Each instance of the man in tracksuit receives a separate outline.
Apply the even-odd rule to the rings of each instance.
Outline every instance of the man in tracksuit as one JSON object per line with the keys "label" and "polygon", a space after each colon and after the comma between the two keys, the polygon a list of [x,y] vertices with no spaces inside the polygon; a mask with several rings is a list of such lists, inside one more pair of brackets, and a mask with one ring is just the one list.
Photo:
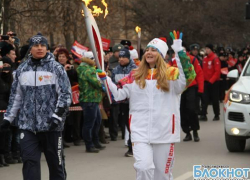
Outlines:
{"label": "man in tracksuit", "polygon": [[32,37],[29,42],[30,50],[30,55],[27,60],[20,65],[17,70],[13,81],[9,103],[7,111],[4,115],[4,120],[0,126],[1,130],[7,129],[16,116],[19,110],[19,119],[18,123],[20,131],[20,138],[21,154],[23,161],[23,180],[40,180],[41,178],[40,164],[41,152],[43,151],[48,164],[50,176],[50,180],[66,180],[66,175],[63,155],[62,132],[67,112],[71,102],[71,86],[66,72],[62,66],[56,61],[51,53],[47,53],[48,44],[46,38],[39,33]]}
{"label": "man in tracksuit", "polygon": [[204,58],[203,63],[204,84],[204,93],[203,97],[205,102],[202,106],[202,115],[200,116],[200,120],[207,121],[207,115],[206,117],[207,112],[207,108],[210,100],[212,100],[214,115],[215,113],[213,120],[216,121],[220,120],[219,115],[220,115],[219,96],[219,84],[221,72],[221,64],[219,59],[215,53],[213,51],[213,46],[212,44],[208,44],[207,46],[206,44],[206,52],[207,56]]}

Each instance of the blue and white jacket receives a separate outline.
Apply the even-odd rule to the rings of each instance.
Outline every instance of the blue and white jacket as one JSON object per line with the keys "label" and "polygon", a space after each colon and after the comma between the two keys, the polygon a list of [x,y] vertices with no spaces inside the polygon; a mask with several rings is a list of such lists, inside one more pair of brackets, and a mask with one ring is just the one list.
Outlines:
{"label": "blue and white jacket", "polygon": [[48,121],[53,117],[58,118],[61,122],[55,131],[63,131],[64,122],[66,118],[66,114],[71,103],[72,97],[71,86],[66,72],[61,64],[55,61],[53,54],[47,53],[45,57],[41,59],[39,63],[34,63],[30,57],[24,62],[20,65],[16,71],[14,79],[11,90],[11,93],[8,106],[7,111],[4,115],[4,119],[12,122],[16,116],[18,111],[19,111],[18,125],[20,129],[27,130],[34,132],[41,132],[48,131],[50,126],[52,122]]}
{"label": "blue and white jacket", "polygon": [[128,65],[126,66],[121,66],[120,64],[113,69],[112,72],[112,77],[111,77],[113,82],[116,84],[123,78],[130,74],[130,73],[132,70],[137,68],[137,67],[134,63],[134,61],[130,59],[130,61]]}
{"label": "blue and white jacket", "polygon": [[[113,69],[112,72],[112,77],[111,77],[113,82],[116,84],[123,78],[129,75],[132,70],[137,68],[137,67],[134,62],[134,61],[130,59],[130,61],[128,65],[126,66],[121,66],[120,64]],[[113,104],[115,104],[118,102],[115,101],[113,95],[112,98]],[[119,103],[128,103],[128,100],[123,100],[125,101],[120,101]]]}

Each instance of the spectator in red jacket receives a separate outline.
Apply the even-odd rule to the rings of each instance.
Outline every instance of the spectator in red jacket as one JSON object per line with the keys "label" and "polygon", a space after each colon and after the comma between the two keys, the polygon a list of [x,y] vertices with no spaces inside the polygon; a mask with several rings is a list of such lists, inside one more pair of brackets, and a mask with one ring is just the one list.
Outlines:
{"label": "spectator in red jacket", "polygon": [[205,101],[203,105],[202,106],[202,114],[200,118],[200,120],[207,121],[207,115],[206,117],[207,112],[207,108],[210,101],[211,100],[212,100],[213,110],[215,115],[213,120],[216,121],[220,119],[219,117],[220,113],[219,100],[219,84],[221,72],[221,64],[219,59],[215,53],[213,51],[213,46],[212,44],[208,44],[205,49],[206,51],[207,56],[204,58],[203,63],[204,84],[204,94],[203,96]]}

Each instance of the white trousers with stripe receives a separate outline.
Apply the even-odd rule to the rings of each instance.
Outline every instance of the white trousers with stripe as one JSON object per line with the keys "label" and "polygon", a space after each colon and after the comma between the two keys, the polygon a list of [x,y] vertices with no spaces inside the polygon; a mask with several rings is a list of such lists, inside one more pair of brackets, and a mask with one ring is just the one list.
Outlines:
{"label": "white trousers with stripe", "polygon": [[133,152],[135,160],[134,167],[136,171],[136,180],[173,180],[172,172],[174,160],[174,143],[170,144],[157,144],[137,143],[133,143]]}

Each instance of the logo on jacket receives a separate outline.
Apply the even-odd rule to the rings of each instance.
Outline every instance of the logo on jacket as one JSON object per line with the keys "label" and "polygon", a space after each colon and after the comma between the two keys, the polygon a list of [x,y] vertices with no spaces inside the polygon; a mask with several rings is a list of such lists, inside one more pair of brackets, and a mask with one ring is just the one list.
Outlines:
{"label": "logo on jacket", "polygon": [[52,76],[50,75],[44,75],[43,77],[44,79],[49,81],[50,79],[51,81]]}
{"label": "logo on jacket", "polygon": [[39,76],[39,81],[42,81],[43,80],[43,76]]}

